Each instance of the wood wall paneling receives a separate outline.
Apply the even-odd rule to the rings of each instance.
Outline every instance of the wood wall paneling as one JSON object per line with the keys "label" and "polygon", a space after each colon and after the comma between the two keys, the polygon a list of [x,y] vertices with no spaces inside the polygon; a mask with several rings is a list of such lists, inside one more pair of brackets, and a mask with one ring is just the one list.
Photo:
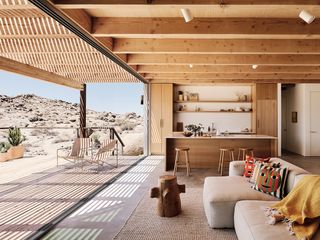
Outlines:
{"label": "wood wall paneling", "polygon": [[152,154],[165,154],[165,137],[169,136],[172,132],[173,126],[173,84],[151,84],[151,127],[150,132],[151,130],[151,144],[150,146]]}

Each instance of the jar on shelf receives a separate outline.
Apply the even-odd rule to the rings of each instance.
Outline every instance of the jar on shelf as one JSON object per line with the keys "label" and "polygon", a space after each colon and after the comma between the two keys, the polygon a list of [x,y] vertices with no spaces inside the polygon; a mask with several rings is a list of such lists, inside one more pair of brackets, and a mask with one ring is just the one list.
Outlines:
{"label": "jar on shelf", "polygon": [[184,96],[182,91],[178,91],[178,101],[183,101],[183,96]]}
{"label": "jar on shelf", "polygon": [[183,101],[188,101],[188,96],[187,92],[184,92],[183,97]]}

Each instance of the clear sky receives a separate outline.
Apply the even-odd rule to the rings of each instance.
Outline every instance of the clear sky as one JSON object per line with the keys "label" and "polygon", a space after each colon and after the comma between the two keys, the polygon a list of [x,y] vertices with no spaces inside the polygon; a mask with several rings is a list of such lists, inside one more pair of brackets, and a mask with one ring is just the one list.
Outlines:
{"label": "clear sky", "polygon": [[[98,111],[106,111],[116,113],[136,112],[141,115],[143,112],[143,107],[140,103],[140,98],[143,93],[143,84],[133,83],[117,83],[119,84],[112,83],[106,84],[87,84],[87,108]],[[33,94],[52,99],[59,99],[74,103],[79,103],[79,91],[74,89],[54,84],[7,72],[0,70],[0,95],[15,96],[21,94]]]}

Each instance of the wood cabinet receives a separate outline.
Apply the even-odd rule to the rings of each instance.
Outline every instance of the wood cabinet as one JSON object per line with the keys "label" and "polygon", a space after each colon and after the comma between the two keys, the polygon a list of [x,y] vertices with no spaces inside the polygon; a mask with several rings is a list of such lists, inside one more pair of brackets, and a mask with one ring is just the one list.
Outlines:
{"label": "wood cabinet", "polygon": [[277,97],[277,84],[256,84],[256,122],[257,134],[260,134],[273,136],[277,136],[278,124],[278,120]]}
{"label": "wood cabinet", "polygon": [[150,121],[151,125],[150,130],[150,134],[151,138],[150,141],[151,154],[165,154],[165,137],[172,134],[173,124],[173,84],[151,84],[150,95],[151,99],[150,104],[151,102]]}

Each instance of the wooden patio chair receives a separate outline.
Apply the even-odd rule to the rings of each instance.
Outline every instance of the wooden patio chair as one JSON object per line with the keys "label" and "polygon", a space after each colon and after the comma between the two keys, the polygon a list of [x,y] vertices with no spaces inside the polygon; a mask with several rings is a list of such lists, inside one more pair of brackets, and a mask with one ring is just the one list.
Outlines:
{"label": "wooden patio chair", "polygon": [[57,167],[58,165],[59,158],[61,158],[70,162],[72,162],[75,164],[79,162],[81,162],[81,166],[83,169],[83,164],[85,159],[90,158],[92,155],[93,148],[92,147],[92,139],[90,138],[76,138],[70,151],[65,155],[58,154],[63,150],[66,150],[66,148],[61,148],[57,149]]}
{"label": "wooden patio chair", "polygon": [[[101,145],[97,152],[93,154],[93,155],[90,162],[92,163],[96,163],[98,166],[103,166],[105,163],[112,166],[117,168],[118,166],[118,151],[119,153],[118,145],[118,141],[114,139],[106,139],[108,140],[104,140]],[[115,160],[115,165],[111,164],[110,163],[111,160]]]}

